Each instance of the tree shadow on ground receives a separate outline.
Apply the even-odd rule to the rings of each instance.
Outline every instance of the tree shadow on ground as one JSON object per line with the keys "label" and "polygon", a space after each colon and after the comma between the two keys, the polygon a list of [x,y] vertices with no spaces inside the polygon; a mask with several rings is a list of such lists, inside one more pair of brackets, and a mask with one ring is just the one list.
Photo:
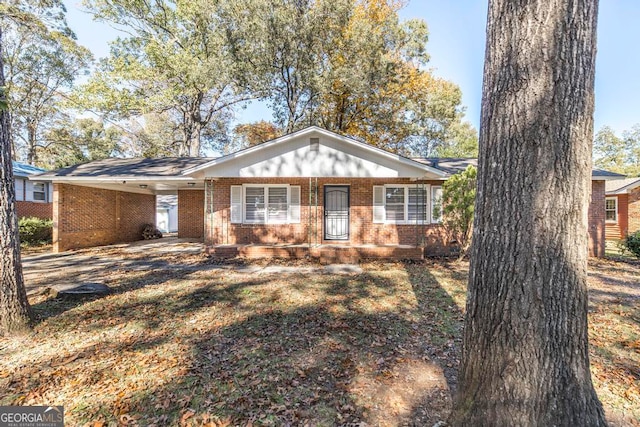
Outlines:
{"label": "tree shadow on ground", "polygon": [[[34,401],[81,385],[81,396],[68,405],[69,414],[79,423],[99,419],[109,422],[127,420],[141,424],[173,425],[225,419],[234,425],[277,425],[320,424],[331,425],[364,422],[375,425],[430,425],[446,417],[450,407],[450,388],[455,387],[461,319],[460,310],[425,265],[395,265],[396,271],[388,269],[352,276],[243,276],[225,272],[187,271],[163,278],[162,274],[146,272],[120,284],[118,292],[106,298],[78,301],[73,308],[58,300],[47,301],[49,315],[40,328],[55,328],[58,334],[76,333],[80,343],[70,343],[66,354],[51,350],[47,356],[17,370],[5,384],[7,392],[0,396],[2,404],[16,403],[16,395],[28,396],[37,389]],[[56,390],[47,382],[56,377]]]}

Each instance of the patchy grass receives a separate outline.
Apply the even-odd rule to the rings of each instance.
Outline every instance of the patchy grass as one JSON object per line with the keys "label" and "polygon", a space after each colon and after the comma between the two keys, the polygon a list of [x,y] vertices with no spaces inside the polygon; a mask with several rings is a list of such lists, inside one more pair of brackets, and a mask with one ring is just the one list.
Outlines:
{"label": "patchy grass", "polygon": [[[31,335],[18,339],[0,339],[0,405],[64,404],[68,425],[341,425],[351,423],[386,426],[399,425],[432,425],[448,415],[458,364],[467,271],[467,264],[429,261],[422,264],[374,263],[363,265],[363,275],[250,275],[221,270],[179,268],[211,262],[198,255],[164,257],[180,265],[159,269],[111,269],[105,281],[115,292],[103,298],[55,299],[34,292],[30,301],[41,320]],[[636,425],[640,417],[639,360],[638,266],[610,261],[595,261],[591,266],[591,353],[594,382],[613,425]],[[54,270],[55,280],[70,280],[72,273],[62,277]]]}

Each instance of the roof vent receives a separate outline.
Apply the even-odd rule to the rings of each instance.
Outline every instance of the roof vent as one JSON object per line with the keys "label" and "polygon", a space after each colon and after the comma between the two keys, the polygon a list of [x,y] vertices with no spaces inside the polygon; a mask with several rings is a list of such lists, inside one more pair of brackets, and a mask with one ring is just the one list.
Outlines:
{"label": "roof vent", "polygon": [[319,138],[310,138],[310,151],[313,152],[318,152],[319,150]]}

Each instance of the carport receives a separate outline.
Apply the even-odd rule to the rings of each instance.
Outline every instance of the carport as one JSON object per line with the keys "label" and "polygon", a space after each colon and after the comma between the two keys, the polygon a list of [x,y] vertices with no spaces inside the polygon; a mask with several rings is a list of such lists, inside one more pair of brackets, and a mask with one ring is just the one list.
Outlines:
{"label": "carport", "polygon": [[194,167],[211,160],[210,158],[177,158],[139,159],[107,159],[57,170],[38,175],[37,179],[53,182],[53,251],[57,252],[94,246],[135,241],[141,239],[141,231],[145,224],[156,224],[156,195],[178,195],[178,237],[200,239],[204,238],[204,180],[181,174],[183,170]]}

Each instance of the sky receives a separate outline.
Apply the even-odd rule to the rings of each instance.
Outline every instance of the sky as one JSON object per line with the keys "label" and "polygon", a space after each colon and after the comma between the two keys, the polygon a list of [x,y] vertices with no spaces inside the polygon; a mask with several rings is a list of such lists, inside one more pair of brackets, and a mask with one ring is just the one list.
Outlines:
{"label": "sky", "polygon": [[[429,66],[436,75],[451,81],[460,86],[467,118],[477,129],[479,125],[485,40],[487,0],[413,0],[399,13],[402,19],[420,18],[426,21],[430,32],[427,48],[431,58]],[[640,19],[640,0],[600,0],[598,30],[598,46],[595,88],[596,92],[595,125],[596,131],[607,125],[620,133],[640,123]],[[106,25],[92,20],[77,0],[64,0],[68,10],[67,21],[78,37],[78,41],[92,51],[96,58],[107,56],[109,51],[108,42],[116,38],[120,33]],[[270,110],[264,103],[255,102],[238,112],[237,122],[247,122],[272,119]]]}

